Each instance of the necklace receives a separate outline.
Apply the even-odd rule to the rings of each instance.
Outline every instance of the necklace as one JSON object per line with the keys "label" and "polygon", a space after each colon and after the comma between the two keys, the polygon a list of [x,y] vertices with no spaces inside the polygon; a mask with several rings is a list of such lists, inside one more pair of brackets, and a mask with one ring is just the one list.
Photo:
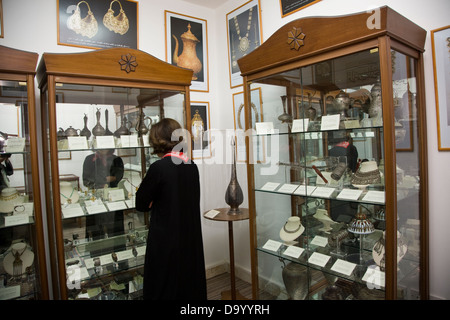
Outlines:
{"label": "necklace", "polygon": [[74,190],[74,188],[72,188],[72,191],[70,195],[68,196],[70,197],[65,196],[63,193],[59,193],[62,194],[60,195],[67,199],[67,203],[71,204],[72,200],[71,198],[73,194]]}
{"label": "necklace", "polygon": [[286,224],[288,223],[287,221],[283,227],[283,230],[287,233],[291,233],[289,234],[295,233],[300,229],[301,225],[300,223],[296,229],[291,231],[286,229]]}
{"label": "necklace", "polygon": [[6,196],[0,195],[0,200],[5,201],[10,201],[15,199],[18,198],[19,194],[17,191],[16,192],[10,195]]}
{"label": "necklace", "polygon": [[249,38],[248,40],[249,31],[251,28],[251,24],[253,7],[249,9],[249,14],[247,26],[247,31],[245,36],[241,38],[240,32],[240,28],[238,23],[237,16],[234,17],[236,32],[239,38],[239,49],[241,52],[245,52],[249,49],[250,43]]}
{"label": "necklace", "polygon": [[12,253],[14,257],[13,266],[13,276],[16,277],[22,275],[23,263],[21,259],[22,254],[26,251],[27,247],[26,244],[24,248],[21,253],[17,249],[15,253]]}

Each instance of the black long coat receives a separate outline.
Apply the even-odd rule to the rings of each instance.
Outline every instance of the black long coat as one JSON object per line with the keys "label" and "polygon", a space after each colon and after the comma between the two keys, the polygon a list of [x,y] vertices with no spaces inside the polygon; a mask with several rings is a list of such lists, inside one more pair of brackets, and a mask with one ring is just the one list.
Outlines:
{"label": "black long coat", "polygon": [[[193,162],[185,163],[179,159],[169,156],[152,163],[136,194],[136,210],[147,212],[151,203],[151,215],[146,252],[144,272],[144,299],[154,299],[191,300],[206,299],[206,282],[200,211],[200,185],[198,168]],[[174,163],[172,159],[178,163]]]}

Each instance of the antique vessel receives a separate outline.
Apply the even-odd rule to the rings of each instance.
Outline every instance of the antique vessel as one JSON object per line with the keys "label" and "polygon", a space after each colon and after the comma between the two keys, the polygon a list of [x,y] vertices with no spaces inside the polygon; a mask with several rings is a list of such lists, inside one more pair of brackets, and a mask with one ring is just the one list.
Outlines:
{"label": "antique vessel", "polygon": [[85,114],[83,119],[84,121],[84,127],[80,132],[80,136],[85,136],[87,140],[88,139],[89,139],[91,135],[91,131],[87,128],[87,122],[88,118],[86,114]]}
{"label": "antique vessel", "polygon": [[172,35],[175,40],[175,47],[173,55],[173,61],[177,66],[193,70],[193,75],[192,80],[198,80],[197,74],[202,70],[202,64],[197,56],[196,49],[196,45],[200,42],[191,31],[191,26],[192,25],[188,24],[188,30],[180,36],[183,44],[183,50],[181,54],[182,55],[178,55],[179,48],[179,44],[178,40],[175,35]]}
{"label": "antique vessel", "polygon": [[231,215],[240,214],[239,205],[241,205],[243,201],[243,193],[241,188],[237,179],[236,168],[235,142],[234,136],[231,141],[232,148],[233,162],[232,167],[231,178],[230,182],[226,191],[225,198],[226,203],[231,207],[227,213]]}
{"label": "antique vessel", "polygon": [[100,115],[101,117],[100,109],[97,109],[96,113],[97,123],[92,130],[93,135],[96,136],[102,136],[105,134],[105,130],[103,126],[100,123]]}
{"label": "antique vessel", "polygon": [[295,300],[303,300],[307,297],[308,291],[308,269],[304,266],[297,263],[291,262],[284,266],[282,272],[282,276],[285,287],[290,299]]}

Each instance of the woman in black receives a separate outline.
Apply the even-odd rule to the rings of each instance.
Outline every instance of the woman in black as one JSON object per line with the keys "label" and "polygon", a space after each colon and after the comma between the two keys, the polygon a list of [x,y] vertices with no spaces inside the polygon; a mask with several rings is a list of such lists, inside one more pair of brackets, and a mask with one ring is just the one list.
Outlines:
{"label": "woman in black", "polygon": [[177,144],[179,149],[182,138],[172,142],[172,133],[182,127],[173,119],[165,118],[151,127],[150,134],[150,143],[153,148],[153,152],[162,158],[151,165],[136,194],[136,209],[143,212],[151,210],[151,216],[146,251],[144,274],[144,299],[188,299],[192,300],[206,299],[206,282],[200,213],[200,188],[198,167],[183,153],[172,151]]}

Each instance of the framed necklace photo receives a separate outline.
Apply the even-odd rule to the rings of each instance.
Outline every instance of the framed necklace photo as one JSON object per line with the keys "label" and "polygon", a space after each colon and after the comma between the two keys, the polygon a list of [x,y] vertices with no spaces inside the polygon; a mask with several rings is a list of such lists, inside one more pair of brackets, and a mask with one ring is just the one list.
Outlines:
{"label": "framed necklace photo", "polygon": [[240,70],[237,61],[243,56],[248,54],[260,46],[262,42],[260,2],[259,0],[251,0],[227,14],[226,18],[227,26],[227,35],[229,62],[230,82],[231,89],[232,88],[243,85],[243,80],[240,74]]}

